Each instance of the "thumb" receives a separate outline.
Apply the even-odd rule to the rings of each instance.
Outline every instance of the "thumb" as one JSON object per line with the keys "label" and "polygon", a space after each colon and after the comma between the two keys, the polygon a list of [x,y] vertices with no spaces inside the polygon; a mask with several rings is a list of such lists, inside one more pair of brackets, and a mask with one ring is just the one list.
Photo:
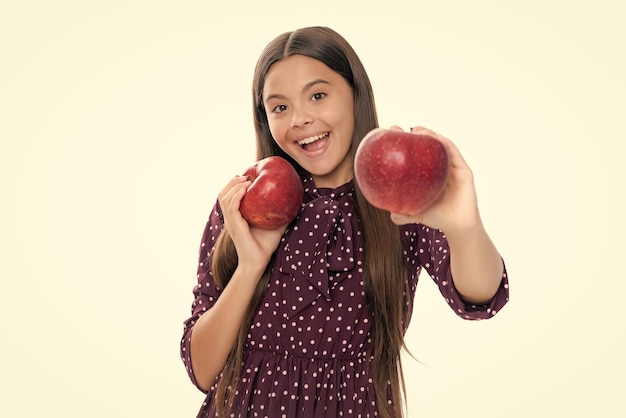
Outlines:
{"label": "thumb", "polygon": [[392,222],[397,225],[402,225],[412,223],[420,223],[420,219],[419,215],[409,215],[398,213],[392,213],[394,212],[390,213],[390,217]]}

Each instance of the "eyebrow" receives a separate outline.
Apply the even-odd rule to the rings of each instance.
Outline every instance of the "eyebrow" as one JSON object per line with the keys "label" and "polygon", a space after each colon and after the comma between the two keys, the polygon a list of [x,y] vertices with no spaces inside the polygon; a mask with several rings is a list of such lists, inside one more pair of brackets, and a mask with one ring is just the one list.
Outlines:
{"label": "eyebrow", "polygon": [[[308,83],[302,88],[302,92],[306,91],[312,87],[318,84],[330,84],[329,82],[323,79],[316,79]],[[272,99],[284,99],[285,97],[284,95],[278,94],[274,94],[267,96],[264,101],[268,101]]]}

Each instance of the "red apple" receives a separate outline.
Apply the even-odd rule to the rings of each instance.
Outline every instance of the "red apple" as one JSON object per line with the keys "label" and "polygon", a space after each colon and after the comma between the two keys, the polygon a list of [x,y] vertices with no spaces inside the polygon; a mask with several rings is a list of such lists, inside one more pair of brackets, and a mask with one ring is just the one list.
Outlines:
{"label": "red apple", "polygon": [[259,161],[247,169],[243,175],[249,177],[252,181],[240,204],[240,211],[242,215],[248,222],[252,226],[264,229],[273,229],[291,222],[296,216],[301,208],[303,197],[303,186],[301,180],[294,167],[286,160],[278,156],[271,156]]}
{"label": "red apple", "polygon": [[417,214],[429,207],[440,195],[446,183],[449,169],[449,158],[445,146],[438,140],[431,136],[387,129],[378,128],[369,132],[363,139],[356,152],[354,167],[355,178],[365,198],[374,206],[394,213]]}

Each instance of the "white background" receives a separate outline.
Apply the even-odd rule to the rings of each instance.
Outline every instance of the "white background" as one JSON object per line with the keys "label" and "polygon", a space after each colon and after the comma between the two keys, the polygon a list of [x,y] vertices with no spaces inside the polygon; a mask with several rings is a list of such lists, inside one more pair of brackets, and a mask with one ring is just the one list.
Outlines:
{"label": "white background", "polygon": [[0,4],[0,318],[1,324],[0,415],[4,417],[194,417],[204,397],[188,380],[178,353],[183,320],[189,316],[200,235],[218,189],[255,160],[250,91],[253,69],[260,51],[276,35],[305,25],[332,26],[352,43],[368,69],[377,99],[381,125],[424,125],[454,140],[474,170],[483,220],[507,263],[511,281],[511,303],[492,320],[478,323],[462,321],[448,308],[427,276],[422,276],[407,344],[418,361],[406,358],[409,417],[484,417],[623,416],[624,336],[624,185],[624,122],[626,114],[625,7],[620,0],[542,1],[449,0],[364,2],[359,1],[273,2],[146,1],[19,1]]}

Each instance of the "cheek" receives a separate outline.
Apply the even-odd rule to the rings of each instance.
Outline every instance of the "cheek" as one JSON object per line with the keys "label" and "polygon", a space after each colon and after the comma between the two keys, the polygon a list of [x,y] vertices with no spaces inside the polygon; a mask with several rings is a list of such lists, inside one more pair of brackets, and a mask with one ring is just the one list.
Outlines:
{"label": "cheek", "polygon": [[354,129],[354,123],[352,115],[344,114],[342,117],[338,118],[334,121],[334,126],[339,129],[342,139],[347,142],[351,142]]}
{"label": "cheek", "polygon": [[339,110],[335,109],[329,109],[326,111],[324,113],[323,119],[333,126],[340,127],[344,130],[349,130],[351,131],[354,125],[354,112],[350,102],[346,102],[339,107]]}
{"label": "cheek", "polygon": [[284,141],[284,135],[281,134],[280,130],[275,127],[270,126],[270,133],[275,143],[276,142],[282,149],[282,144]]}
{"label": "cheek", "polygon": [[276,125],[271,122],[268,122],[269,131],[271,135],[275,142],[279,142],[276,140],[280,137],[279,132],[276,126]]}
{"label": "cheek", "polygon": [[273,118],[268,116],[268,120],[267,118],[270,133],[276,142],[281,142],[285,135],[285,130],[282,123],[277,118]]}
{"label": "cheek", "polygon": [[269,131],[274,141],[283,151],[287,152],[286,147],[285,146],[287,142],[286,137],[286,130],[279,124],[269,122]]}

